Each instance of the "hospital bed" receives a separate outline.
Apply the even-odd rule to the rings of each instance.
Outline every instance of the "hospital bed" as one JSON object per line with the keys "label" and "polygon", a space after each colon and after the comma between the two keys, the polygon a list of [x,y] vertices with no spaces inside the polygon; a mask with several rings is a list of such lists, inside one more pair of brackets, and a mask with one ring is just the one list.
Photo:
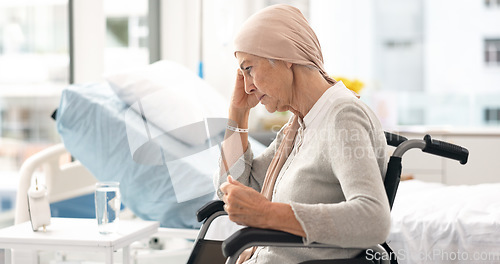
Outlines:
{"label": "hospital bed", "polygon": [[48,191],[49,202],[54,203],[68,199],[91,194],[94,192],[96,180],[94,176],[83,166],[77,161],[61,164],[63,157],[67,152],[62,144],[58,144],[34,155],[25,161],[21,167],[20,172],[16,198],[15,221],[15,225],[29,220],[27,194],[30,186],[35,186],[35,181],[46,186]]}
{"label": "hospital bed", "polygon": [[392,219],[391,231],[387,241],[400,258],[399,263],[500,263],[500,183],[494,183],[471,185],[460,185],[452,186],[439,183],[425,182],[417,180],[410,180],[401,182],[391,215]]}

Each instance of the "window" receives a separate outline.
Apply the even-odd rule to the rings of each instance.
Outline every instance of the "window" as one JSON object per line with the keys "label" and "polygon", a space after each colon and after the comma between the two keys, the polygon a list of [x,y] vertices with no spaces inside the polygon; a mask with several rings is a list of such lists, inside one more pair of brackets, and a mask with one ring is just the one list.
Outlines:
{"label": "window", "polygon": [[498,125],[500,124],[500,107],[493,107],[495,108],[486,107],[484,110],[484,119],[487,124]]}
{"label": "window", "polygon": [[1,1],[0,6],[0,172],[2,177],[4,173],[17,171],[22,163],[26,158],[42,149],[59,141],[54,122],[50,116],[58,105],[60,91],[68,84],[69,76],[68,0],[47,0],[45,1]]}
{"label": "window", "polygon": [[493,7],[500,7],[500,0],[485,0],[485,3],[486,7],[492,8]]}
{"label": "window", "polygon": [[487,39],[483,42],[485,43],[484,47],[485,53],[485,62],[487,65],[496,66],[500,66],[500,39]]}
{"label": "window", "polygon": [[[10,90],[24,91],[32,91],[38,94],[48,94],[52,91],[50,87],[56,86],[60,87],[68,84],[68,67],[69,63],[68,46],[68,34],[67,1],[45,1],[39,4],[15,4],[16,1],[5,1],[0,6],[0,73],[0,88],[3,96]],[[16,89],[12,89],[15,85]]]}
{"label": "window", "polygon": [[148,41],[149,37],[148,22],[148,0],[104,0],[104,8],[106,24],[106,44],[104,52],[105,59],[104,64],[104,71],[109,72],[118,71],[138,67],[149,64],[149,56]]}
{"label": "window", "polygon": [[[373,25],[374,47],[373,56],[375,60],[372,80],[368,79],[366,92],[361,94],[363,100],[370,104],[386,127],[410,126],[465,127],[499,126],[497,109],[500,109],[500,36],[500,28],[493,26],[500,23],[499,17],[490,10],[481,10],[482,13],[471,13],[470,10],[477,7],[477,2],[463,2],[450,13],[443,13],[447,6],[441,2],[432,1],[423,6],[420,0],[408,0],[403,3],[396,0],[376,0],[373,6]],[[483,2],[496,9],[500,6],[497,0]],[[470,21],[479,21],[480,27],[470,27]],[[357,58],[355,54],[345,54],[351,58]],[[487,67],[478,67],[482,60]],[[462,20],[466,16],[474,16],[469,20]],[[355,37],[361,39],[366,36],[360,34]],[[485,36],[484,31],[494,37]],[[464,34],[471,38],[463,38]],[[360,60],[357,65],[362,65]]]}

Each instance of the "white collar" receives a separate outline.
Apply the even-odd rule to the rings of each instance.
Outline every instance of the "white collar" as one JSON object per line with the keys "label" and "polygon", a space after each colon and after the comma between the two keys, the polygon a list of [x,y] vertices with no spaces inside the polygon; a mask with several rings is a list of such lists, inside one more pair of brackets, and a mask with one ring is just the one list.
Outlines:
{"label": "white collar", "polygon": [[340,98],[345,97],[355,97],[355,95],[344,85],[342,81],[338,81],[337,83],[326,90],[313,106],[303,119],[304,124],[306,128],[311,126],[320,113],[325,111],[327,107],[331,106],[334,101]]}

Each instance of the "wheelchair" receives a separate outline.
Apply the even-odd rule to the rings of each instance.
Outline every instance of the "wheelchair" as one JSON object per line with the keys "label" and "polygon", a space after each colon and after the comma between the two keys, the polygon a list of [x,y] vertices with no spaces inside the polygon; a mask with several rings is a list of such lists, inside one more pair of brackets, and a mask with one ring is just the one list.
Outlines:
{"label": "wheelchair", "polygon": [[[239,230],[223,241],[216,241],[205,239],[206,234],[211,223],[218,217],[227,214],[224,210],[224,201],[216,200],[208,203],[198,210],[197,215],[198,221],[203,223],[187,264],[203,263],[208,264],[235,264],[238,257],[245,249],[255,246],[300,247],[315,248],[331,248],[331,245],[316,243],[304,245],[302,237],[279,231],[247,227]],[[400,180],[402,167],[402,157],[405,152],[414,148],[418,148],[427,153],[451,159],[457,160],[463,165],[467,163],[469,152],[466,148],[438,140],[432,139],[430,135],[425,135],[423,140],[413,139],[408,139],[402,136],[385,132],[387,144],[396,148],[390,157],[384,181],[384,185],[390,206],[392,208]],[[301,264],[390,264],[398,263],[396,255],[386,242],[363,250],[357,257],[350,259],[313,260],[302,262]]]}

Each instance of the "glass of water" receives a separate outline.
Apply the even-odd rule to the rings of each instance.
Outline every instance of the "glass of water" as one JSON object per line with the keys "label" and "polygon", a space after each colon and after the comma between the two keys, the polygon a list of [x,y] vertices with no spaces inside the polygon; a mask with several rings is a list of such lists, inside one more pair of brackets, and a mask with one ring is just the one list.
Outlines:
{"label": "glass of water", "polygon": [[96,216],[98,225],[98,229],[99,233],[104,234],[110,234],[116,232],[118,223],[121,203],[119,187],[119,182],[96,182],[95,196],[95,200]]}

